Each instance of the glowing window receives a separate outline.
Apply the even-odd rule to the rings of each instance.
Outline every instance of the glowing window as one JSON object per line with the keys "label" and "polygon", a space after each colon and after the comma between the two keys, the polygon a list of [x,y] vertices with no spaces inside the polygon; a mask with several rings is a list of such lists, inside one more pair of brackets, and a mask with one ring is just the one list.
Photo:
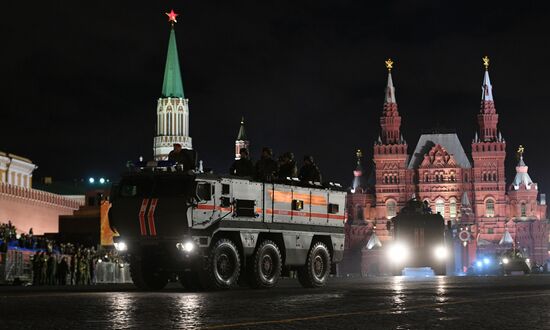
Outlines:
{"label": "glowing window", "polygon": [[489,198],[486,202],[486,217],[494,217],[495,213],[495,209],[494,200],[490,199]]}
{"label": "glowing window", "polygon": [[388,219],[390,219],[396,216],[396,202],[392,200],[391,200],[386,203],[386,215]]}
{"label": "glowing window", "polygon": [[455,219],[457,216],[457,206],[456,201],[454,198],[450,200],[449,208],[450,216],[451,219]]}
{"label": "glowing window", "polygon": [[436,213],[438,213],[444,216],[444,201],[443,199],[439,199],[437,200],[436,201]]}

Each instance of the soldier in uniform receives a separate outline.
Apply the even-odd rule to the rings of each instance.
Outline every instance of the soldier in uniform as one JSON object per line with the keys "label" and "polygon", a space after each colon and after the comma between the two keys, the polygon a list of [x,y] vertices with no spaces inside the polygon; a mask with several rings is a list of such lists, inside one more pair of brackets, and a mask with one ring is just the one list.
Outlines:
{"label": "soldier in uniform", "polygon": [[316,165],[312,156],[305,156],[304,159],[304,163],[300,170],[299,175],[299,179],[304,182],[307,182],[311,181],[316,182],[321,182],[321,174],[319,169],[317,165]]}
{"label": "soldier in uniform", "polygon": [[245,147],[240,150],[240,159],[234,161],[230,169],[230,174],[232,175],[244,177],[253,177],[255,172],[254,166],[252,162],[249,158],[249,152]]}
{"label": "soldier in uniform", "polygon": [[193,161],[190,156],[189,151],[183,150],[181,144],[177,143],[176,142],[173,146],[174,149],[170,152],[168,156],[168,160],[174,161],[175,163],[179,165],[183,165],[184,170],[188,170],[193,169],[194,166]]}
{"label": "soldier in uniform", "polygon": [[268,147],[263,147],[262,152],[261,158],[256,164],[256,179],[263,181],[271,181],[274,177],[278,171],[278,165],[276,161],[272,157],[272,150]]}
{"label": "soldier in uniform", "polygon": [[293,177],[297,177],[297,169],[296,162],[294,158],[294,154],[291,152],[286,152],[281,156],[279,166],[279,175],[277,175],[281,178]]}

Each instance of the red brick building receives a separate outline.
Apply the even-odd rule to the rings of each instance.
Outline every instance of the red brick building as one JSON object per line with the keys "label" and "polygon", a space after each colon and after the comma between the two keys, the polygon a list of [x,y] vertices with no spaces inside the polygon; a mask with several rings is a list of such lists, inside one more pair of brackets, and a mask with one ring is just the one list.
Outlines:
{"label": "red brick building", "polygon": [[[512,245],[523,250],[533,262],[544,263],[548,257],[548,230],[545,198],[542,193],[539,197],[538,185],[531,180],[523,158],[523,147],[519,151],[520,158],[514,181],[507,188],[505,175],[506,142],[498,130],[499,115],[496,111],[488,69],[488,59],[484,58],[485,69],[482,90],[480,111],[477,116],[479,129],[471,143],[471,154],[467,155],[456,133],[436,131],[421,135],[413,152],[409,154],[408,146],[400,130],[401,120],[391,73],[393,62],[387,61],[388,77],[382,114],[380,120],[380,135],[374,146],[373,154],[374,168],[370,179],[366,183],[359,153],[353,186],[348,196],[347,255],[342,268],[343,272],[383,273],[385,269],[383,257],[384,243],[392,239],[387,224],[412,197],[428,202],[433,212],[439,212],[453,228],[455,239],[455,271],[459,271],[471,264],[479,253],[486,254],[509,249]],[[462,240],[457,238],[462,231]]]}

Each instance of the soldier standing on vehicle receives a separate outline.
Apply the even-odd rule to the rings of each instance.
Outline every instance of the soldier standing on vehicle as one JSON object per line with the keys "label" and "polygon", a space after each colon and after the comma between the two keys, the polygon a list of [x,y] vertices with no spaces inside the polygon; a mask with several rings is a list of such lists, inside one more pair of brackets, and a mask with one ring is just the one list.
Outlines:
{"label": "soldier standing on vehicle", "polygon": [[249,152],[245,147],[240,150],[240,159],[234,161],[230,169],[230,174],[233,175],[243,177],[250,177],[254,176],[255,171],[254,166],[252,162],[249,158]]}
{"label": "soldier standing on vehicle", "polygon": [[272,150],[268,147],[263,147],[262,152],[261,158],[256,164],[256,179],[263,181],[271,181],[274,177],[278,171],[278,165],[276,161],[272,157]]}
{"label": "soldier standing on vehicle", "polygon": [[183,164],[185,161],[184,153],[181,144],[177,143],[173,144],[173,150],[169,152],[168,159],[177,163],[178,164]]}
{"label": "soldier standing on vehicle", "polygon": [[291,152],[286,152],[281,156],[279,166],[279,175],[277,175],[281,178],[293,177],[297,177],[297,169],[296,162],[294,158],[294,154]]}
{"label": "soldier standing on vehicle", "polygon": [[319,169],[317,165],[316,165],[312,156],[305,156],[304,159],[304,163],[300,170],[299,177],[300,180],[306,182],[321,182],[321,174]]}

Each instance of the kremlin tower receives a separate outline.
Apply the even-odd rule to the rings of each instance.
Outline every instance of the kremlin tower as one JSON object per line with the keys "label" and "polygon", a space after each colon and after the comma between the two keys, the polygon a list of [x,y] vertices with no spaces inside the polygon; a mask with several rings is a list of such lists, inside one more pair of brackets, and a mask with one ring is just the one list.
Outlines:
{"label": "kremlin tower", "polygon": [[159,160],[166,159],[174,144],[180,144],[185,149],[192,149],[192,140],[189,134],[189,115],[188,100],[184,96],[183,87],[180,68],[174,26],[178,15],[173,10],[166,14],[171,25],[165,69],[161,96],[157,102],[157,117],[156,134],[154,138],[154,159]]}
{"label": "kremlin tower", "polygon": [[[244,117],[242,117],[240,125],[240,127],[237,138],[235,142],[235,160],[239,160],[240,158],[240,150],[244,148],[249,149],[250,143],[250,142],[247,138],[245,131],[244,122]],[[250,150],[248,150],[249,152],[250,154]]]}
{"label": "kremlin tower", "polygon": [[376,183],[375,188],[376,194],[377,216],[389,219],[395,216],[400,207],[404,206],[408,198],[406,191],[406,176],[407,164],[409,157],[407,153],[407,144],[400,133],[401,119],[396,101],[395,88],[393,84],[391,71],[394,63],[390,58],[385,62],[388,72],[388,76],[382,115],[380,119],[381,133],[374,147],[374,156]]}

